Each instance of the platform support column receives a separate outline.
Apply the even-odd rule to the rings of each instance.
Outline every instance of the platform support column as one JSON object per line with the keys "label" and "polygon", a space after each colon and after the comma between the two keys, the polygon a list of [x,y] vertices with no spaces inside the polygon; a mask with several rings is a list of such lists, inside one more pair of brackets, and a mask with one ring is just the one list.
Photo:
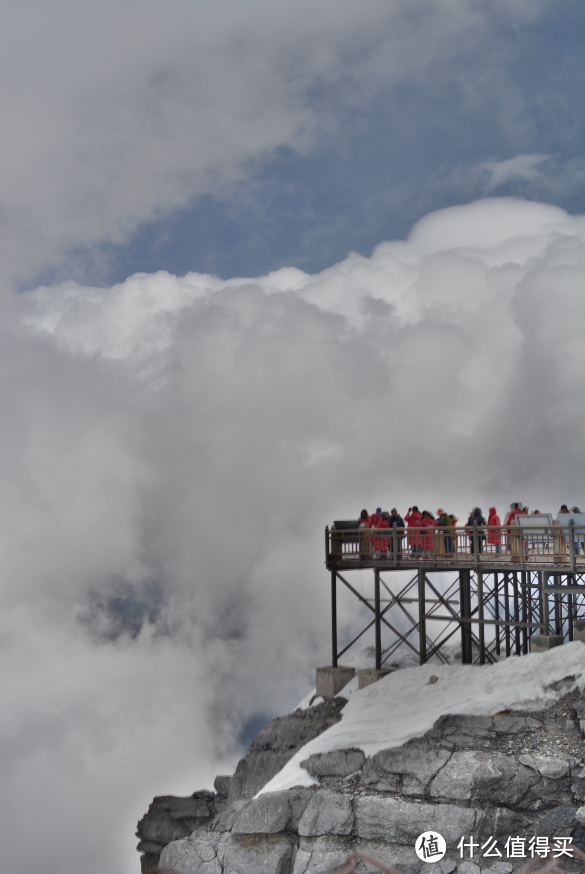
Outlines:
{"label": "platform support column", "polygon": [[[527,574],[527,621],[532,624],[534,615],[533,604],[533,599],[532,595],[533,589],[533,572],[530,570]],[[530,642],[534,629],[530,626],[527,630],[527,652],[531,652],[531,647]],[[538,576],[535,577],[538,581]]]}
{"label": "platform support column", "polygon": [[426,612],[425,589],[425,572],[423,568],[418,568],[418,589],[419,611],[419,643],[420,665],[426,664]]}
{"label": "platform support column", "polygon": [[496,571],[493,575],[494,581],[493,587],[494,595],[494,610],[496,623],[495,626],[496,652],[497,656],[501,654],[500,636],[501,627],[497,621],[500,617],[499,587],[498,573]]}
{"label": "platform support column", "polygon": [[541,574],[541,622],[544,626],[540,633],[546,635],[550,634],[549,627],[549,613],[548,590],[547,588],[548,584],[548,573],[544,571]]}
{"label": "platform support column", "polygon": [[337,668],[337,609],[336,586],[337,578],[336,571],[332,570],[331,573],[331,605],[332,627],[332,666]]}
{"label": "platform support column", "polygon": [[[555,633],[557,635],[562,635],[563,632],[562,627],[563,623],[562,616],[562,595],[558,592],[554,592],[554,601]],[[554,585],[559,587],[562,583],[562,579],[560,574],[555,574],[553,578]]]}
{"label": "platform support column", "polygon": [[[518,584],[518,576],[517,571],[513,573],[514,620],[517,624],[520,620],[519,591]],[[521,628],[516,624],[514,637],[515,641],[515,654],[519,656],[521,653]]]}
{"label": "platform support column", "polygon": [[380,573],[378,567],[374,571],[375,595],[375,654],[376,670],[381,670],[381,620],[380,597]]}
{"label": "platform support column", "polygon": [[478,613],[479,627],[478,632],[480,647],[479,660],[481,665],[485,664],[485,637],[484,614],[484,589],[483,572],[478,570],[477,575],[478,605]]}
{"label": "platform support column", "polygon": [[510,633],[510,608],[509,585],[509,573],[504,573],[504,597],[505,619],[506,623],[505,628],[505,642],[506,658],[510,657],[511,653],[511,649],[510,642],[511,638]]}
{"label": "platform support column", "polygon": [[528,627],[526,623],[528,623],[527,587],[527,572],[523,571],[521,574],[521,593],[522,615],[522,620],[525,625],[522,630],[522,653],[527,655],[529,651],[528,644]]}
{"label": "platform support column", "polygon": [[[471,601],[470,570],[463,569],[459,571],[460,594],[460,614],[462,619],[471,619]],[[462,664],[472,664],[472,630],[470,621],[461,623]]]}

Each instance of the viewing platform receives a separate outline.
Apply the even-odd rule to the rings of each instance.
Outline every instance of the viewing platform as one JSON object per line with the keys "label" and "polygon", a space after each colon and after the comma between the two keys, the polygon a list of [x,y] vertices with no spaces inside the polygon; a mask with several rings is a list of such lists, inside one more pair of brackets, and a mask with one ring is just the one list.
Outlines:
{"label": "viewing platform", "polygon": [[444,533],[436,528],[360,528],[354,520],[335,522],[332,527],[325,530],[326,566],[330,570],[350,570],[370,567],[388,570],[407,570],[420,567],[430,570],[454,570],[480,567],[487,571],[510,570],[577,571],[581,568],[585,569],[585,525],[576,525],[571,518],[565,526],[547,515],[542,514],[537,516],[525,516],[511,525],[494,528],[475,526],[457,526]]}
{"label": "viewing platform", "polygon": [[[488,527],[476,525],[410,528],[400,527],[361,528],[357,520],[338,521],[325,529],[325,563],[331,578],[332,665],[317,669],[317,694],[336,694],[347,681],[348,668],[339,660],[370,631],[374,631],[375,669],[359,680],[367,683],[377,680],[392,668],[392,656],[399,647],[408,647],[422,664],[433,658],[446,665],[452,660],[453,643],[460,639],[460,659],[463,664],[490,664],[502,657],[536,652],[577,640],[585,641],[585,514],[572,513],[554,520],[550,514],[518,515],[509,526]],[[345,604],[343,628],[353,630],[354,637],[340,648],[338,641],[338,600],[341,591],[348,593],[361,604],[353,619]],[[354,582],[349,572],[371,570],[371,574],[360,573]],[[363,625],[356,635],[356,625]]]}

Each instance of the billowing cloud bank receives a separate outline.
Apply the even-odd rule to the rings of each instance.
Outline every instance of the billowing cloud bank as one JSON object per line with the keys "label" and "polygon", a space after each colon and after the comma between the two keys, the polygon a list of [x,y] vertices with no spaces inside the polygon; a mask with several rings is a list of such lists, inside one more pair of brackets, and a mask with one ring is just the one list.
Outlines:
{"label": "billowing cloud bank", "polygon": [[2,790],[11,815],[3,820],[1,840],[15,871],[85,871],[118,870],[136,819],[153,793],[190,791],[209,781],[217,761],[231,754],[232,728],[256,711],[275,712],[298,701],[315,664],[329,655],[327,583],[323,567],[323,527],[335,518],[353,516],[364,506],[446,506],[461,516],[474,504],[499,506],[516,499],[545,510],[583,501],[583,222],[553,207],[505,199],[488,200],[431,214],[418,223],[407,241],[381,243],[369,259],[354,255],[316,276],[288,268],[255,280],[222,281],[212,276],[137,275],[109,290],[67,284],[22,295],[5,307],[2,355],[2,404],[5,416],[2,462],[2,643],[5,697],[2,758],[13,763]]}

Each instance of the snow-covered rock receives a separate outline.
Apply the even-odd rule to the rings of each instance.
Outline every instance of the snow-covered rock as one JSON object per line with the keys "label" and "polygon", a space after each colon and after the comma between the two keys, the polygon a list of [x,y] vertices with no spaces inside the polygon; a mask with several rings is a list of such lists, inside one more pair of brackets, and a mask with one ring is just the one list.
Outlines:
{"label": "snow-covered rock", "polygon": [[[144,870],[158,863],[183,874],[329,874],[354,850],[366,853],[408,874],[510,874],[523,864],[522,858],[506,860],[505,843],[508,837],[568,837],[585,848],[585,753],[579,720],[585,713],[585,645],[576,643],[541,654],[510,659],[489,667],[431,667],[439,682],[428,685],[429,666],[406,668],[363,690],[348,690],[345,697],[303,708],[264,727],[231,779],[223,777],[216,783],[222,794],[196,793],[189,799],[158,798],[139,825]],[[430,865],[418,859],[413,845],[424,831],[437,831],[447,842],[447,855],[439,862]],[[461,858],[457,842],[473,835],[475,841],[497,840],[501,858]],[[360,861],[358,871],[375,872],[373,865]],[[273,773],[281,755],[285,762],[279,773]],[[572,863],[564,858],[562,867],[569,872]],[[442,687],[441,703],[434,695]],[[400,698],[396,690],[409,690]]]}

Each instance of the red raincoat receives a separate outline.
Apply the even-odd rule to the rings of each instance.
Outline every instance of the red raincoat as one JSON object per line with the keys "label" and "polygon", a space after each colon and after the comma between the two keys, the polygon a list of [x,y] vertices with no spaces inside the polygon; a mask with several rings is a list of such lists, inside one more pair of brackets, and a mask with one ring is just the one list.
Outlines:
{"label": "red raincoat", "polygon": [[[422,514],[418,511],[414,511],[403,516],[405,521],[406,521],[408,529],[415,528],[422,528]],[[408,542],[410,546],[421,546],[421,538],[418,534],[416,535],[408,534]]]}
{"label": "red raincoat", "polygon": [[[433,547],[433,532],[431,532],[429,537],[428,535],[423,537],[423,548],[427,551],[432,551]],[[437,524],[435,520],[429,517],[425,517],[422,521],[422,526],[425,528],[435,528]]]}
{"label": "red raincoat", "polygon": [[[379,552],[386,552],[389,546],[390,538],[384,537],[374,537],[374,549]],[[376,526],[376,530],[385,529],[389,529],[390,525],[388,520],[382,517],[380,517],[378,522]]]}
{"label": "red raincoat", "polygon": [[[499,515],[497,515],[495,507],[489,508],[488,528],[495,527],[499,528],[501,524]],[[488,531],[487,542],[490,544],[501,544],[501,539],[500,532]]]}

